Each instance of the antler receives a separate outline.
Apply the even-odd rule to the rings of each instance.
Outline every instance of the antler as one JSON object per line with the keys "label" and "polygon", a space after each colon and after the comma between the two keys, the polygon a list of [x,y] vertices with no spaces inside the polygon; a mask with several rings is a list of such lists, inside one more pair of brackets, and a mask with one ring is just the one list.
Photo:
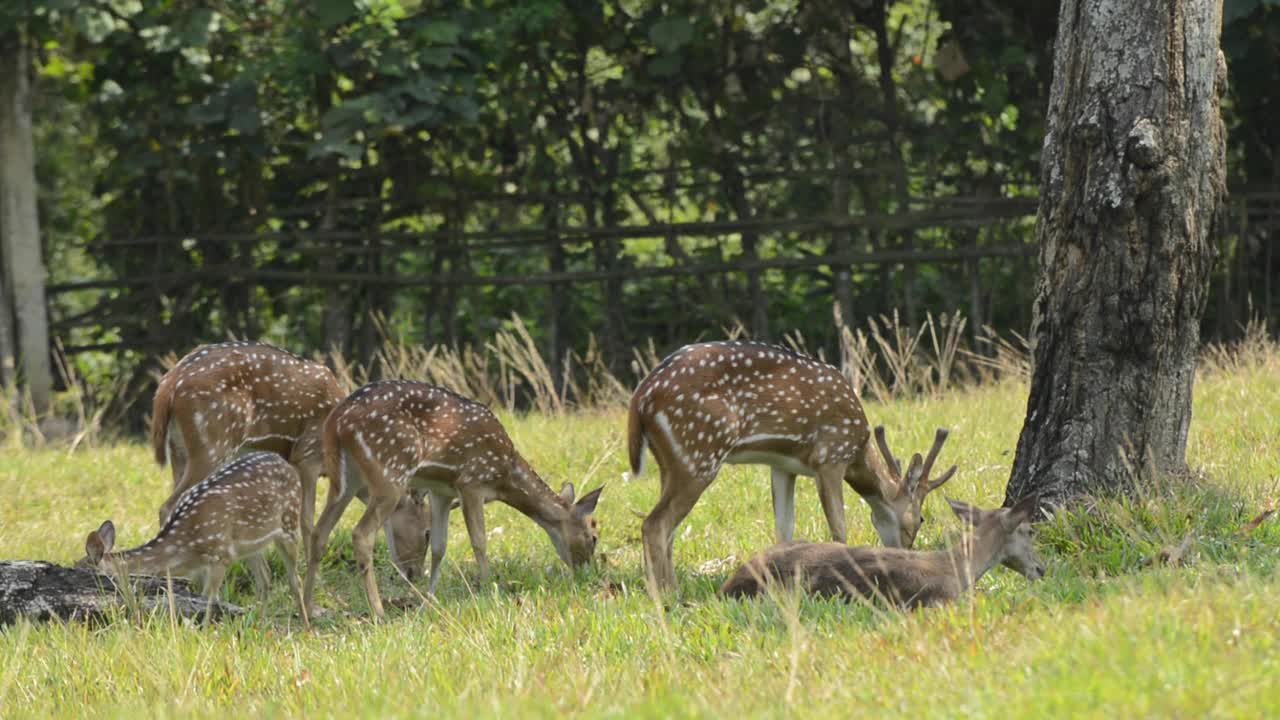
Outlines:
{"label": "antler", "polygon": [[875,438],[883,459],[893,474],[895,480],[900,480],[902,476],[901,466],[895,458],[889,448],[887,444],[884,426],[877,426],[874,430]]}
{"label": "antler", "polygon": [[[924,462],[921,474],[921,480],[928,479],[934,463],[942,447],[949,435],[949,431],[944,428],[937,428],[934,442]],[[936,480],[932,481],[928,486],[929,491],[935,490],[949,480],[957,470],[957,466],[953,465]]]}

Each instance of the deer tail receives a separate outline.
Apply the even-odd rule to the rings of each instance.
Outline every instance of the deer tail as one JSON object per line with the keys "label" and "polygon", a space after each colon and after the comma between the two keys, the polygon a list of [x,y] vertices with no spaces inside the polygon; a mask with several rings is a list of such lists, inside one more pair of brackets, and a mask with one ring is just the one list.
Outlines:
{"label": "deer tail", "polygon": [[639,408],[639,394],[633,397],[629,407],[628,418],[628,451],[631,471],[633,477],[638,477],[643,473],[647,440],[644,433]]}
{"label": "deer tail", "polygon": [[323,457],[325,473],[329,479],[330,483],[341,483],[341,449],[339,440],[337,414],[337,405],[334,410],[330,412],[323,424]]}
{"label": "deer tail", "polygon": [[175,388],[177,383],[167,375],[161,379],[154,396],[150,432],[151,444],[156,462],[162,467],[167,464],[167,448],[168,432],[171,416]]}

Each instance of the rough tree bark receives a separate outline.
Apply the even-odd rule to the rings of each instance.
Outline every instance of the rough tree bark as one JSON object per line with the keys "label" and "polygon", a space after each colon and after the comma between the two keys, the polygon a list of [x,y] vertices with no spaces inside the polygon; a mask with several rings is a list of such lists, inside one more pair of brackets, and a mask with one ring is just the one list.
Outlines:
{"label": "rough tree bark", "polygon": [[44,274],[37,213],[30,78],[31,66],[29,39],[21,30],[0,33],[0,245],[5,262],[5,287],[11,295],[13,310],[16,316],[16,341],[20,375],[38,413],[44,415],[50,407],[52,380],[44,286]]}
{"label": "rough tree bark", "polygon": [[14,314],[10,294],[7,286],[6,273],[7,273],[3,249],[3,243],[0,243],[0,392],[8,392],[16,382],[15,372],[17,363],[15,352],[16,343],[13,335]]}
{"label": "rough tree bark", "polygon": [[1219,50],[1221,2],[1211,0],[1165,3],[1118,0],[1062,0],[1043,161],[1037,233],[1040,245],[1040,269],[1032,320],[1033,374],[1026,418],[1006,495],[1006,505],[1035,493],[1047,504],[1061,504],[1081,495],[1128,490],[1138,478],[1183,472],[1199,331],[1216,250],[1212,243],[1215,218],[1224,192],[1225,144],[1219,105],[1226,81],[1225,61]]}
{"label": "rough tree bark", "polygon": [[[111,577],[93,571],[64,567],[41,561],[0,561],[0,626],[16,622],[20,617],[31,621],[64,620],[86,620],[103,618],[112,608],[128,607],[131,602],[144,613],[169,606],[168,584],[164,578],[132,577],[128,600],[117,589]],[[185,581],[174,579],[172,605],[176,613],[185,617],[201,616],[209,606],[203,595],[190,591]],[[243,614],[243,609],[230,603],[215,601],[213,611],[215,617]]]}

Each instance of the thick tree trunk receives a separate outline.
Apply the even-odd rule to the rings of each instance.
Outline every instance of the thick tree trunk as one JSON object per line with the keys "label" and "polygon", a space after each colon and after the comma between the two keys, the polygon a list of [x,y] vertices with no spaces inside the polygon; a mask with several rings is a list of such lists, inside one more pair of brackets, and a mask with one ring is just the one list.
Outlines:
{"label": "thick tree trunk", "polygon": [[1220,1],[1198,0],[1180,3],[1131,2],[1127,0],[1064,0],[1061,8],[1043,163],[1039,217],[1040,269],[1032,326],[1034,368],[1027,414],[1006,496],[1006,505],[1036,493],[1047,503],[1061,503],[1083,494],[1130,489],[1135,479],[1153,474],[1184,472],[1196,355],[1215,249],[1212,242],[1215,217],[1224,191],[1224,130],[1218,107],[1227,72],[1219,49]]}
{"label": "thick tree trunk", "polygon": [[28,38],[20,30],[0,35],[0,246],[5,263],[5,287],[11,295],[16,321],[16,341],[20,372],[37,412],[43,416],[50,407],[52,380],[44,286],[44,274],[37,213],[30,89],[30,50]]}

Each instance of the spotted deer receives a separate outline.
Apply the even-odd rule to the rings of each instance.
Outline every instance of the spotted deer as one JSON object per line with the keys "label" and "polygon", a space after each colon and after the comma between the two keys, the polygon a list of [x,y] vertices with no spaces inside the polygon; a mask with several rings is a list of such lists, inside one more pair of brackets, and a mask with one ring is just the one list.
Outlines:
{"label": "spotted deer", "polygon": [[[372,535],[405,489],[425,489],[431,500],[431,566],[428,592],[435,593],[446,548],[451,499],[458,497],[482,582],[488,574],[483,504],[494,499],[511,506],[543,527],[560,558],[573,568],[591,561],[599,537],[593,515],[602,487],[576,500],[573,484],[566,482],[558,495],[535,472],[514,447],[501,423],[486,406],[442,388],[420,382],[392,380],[370,383],[357,390],[332,411],[325,422],[323,439],[327,474],[338,481],[330,483],[326,504],[314,529],[312,548],[323,548],[331,530],[356,492],[364,489],[369,495],[368,507],[351,534],[356,560],[374,617],[381,619],[384,613],[372,565]],[[309,560],[304,589],[305,602],[311,610],[318,553]]]}
{"label": "spotted deer", "polygon": [[[76,563],[77,567],[104,570],[122,580],[130,574],[157,575],[169,574],[203,581],[205,595],[212,601],[220,590],[228,565],[238,559],[257,557],[271,544],[277,547],[286,567],[290,589],[307,625],[309,616],[302,602],[296,566],[300,506],[302,501],[301,479],[297,469],[274,452],[253,452],[221,467],[184,494],[155,537],[140,546],[114,553],[115,527],[109,519],[86,537],[86,556]],[[266,598],[267,584],[258,579],[256,587],[260,602]]]}
{"label": "spotted deer", "polygon": [[661,497],[642,525],[646,571],[661,589],[674,586],[672,543],[677,528],[725,464],[765,464],[772,468],[772,502],[777,540],[789,541],[794,533],[794,491],[796,475],[814,476],[832,539],[843,544],[846,538],[842,482],[846,482],[870,505],[872,523],[884,545],[910,548],[922,522],[922,505],[926,495],[948,481],[956,467],[931,480],[932,468],[948,433],[940,428],[925,460],[914,454],[905,474],[890,451],[881,426],[874,433],[880,454],[871,451],[872,432],[851,384],[836,368],[785,349],[760,343],[733,341],[688,345],[671,354],[641,381],[631,400],[628,418],[628,451],[633,476],[642,474],[646,446],[654,453],[661,475]]}
{"label": "spotted deer", "polygon": [[839,543],[787,542],[771,548],[748,560],[722,586],[719,592],[731,597],[747,597],[761,594],[770,583],[800,583],[807,593],[828,597],[880,599],[894,605],[911,608],[949,603],[973,587],[984,574],[997,565],[1004,565],[1033,581],[1043,576],[1046,568],[1035,552],[1030,524],[1037,502],[1033,496],[1008,509],[985,510],[949,499],[952,509],[969,527],[958,543],[948,549],[927,552],[893,548],[852,547]]}
{"label": "spotted deer", "polygon": [[[325,366],[262,342],[232,342],[199,346],[184,357],[160,379],[153,402],[151,441],[157,463],[172,466],[174,488],[159,510],[162,525],[186,491],[242,451],[253,449],[276,451],[298,469],[302,480],[301,525],[305,552],[313,524],[317,478],[323,471],[321,432],[324,418],[346,396],[333,373]],[[389,516],[386,528],[389,548],[398,569],[408,577],[424,563],[430,522],[419,498],[403,498]],[[259,557],[249,564],[259,582],[265,581],[266,563]]]}

